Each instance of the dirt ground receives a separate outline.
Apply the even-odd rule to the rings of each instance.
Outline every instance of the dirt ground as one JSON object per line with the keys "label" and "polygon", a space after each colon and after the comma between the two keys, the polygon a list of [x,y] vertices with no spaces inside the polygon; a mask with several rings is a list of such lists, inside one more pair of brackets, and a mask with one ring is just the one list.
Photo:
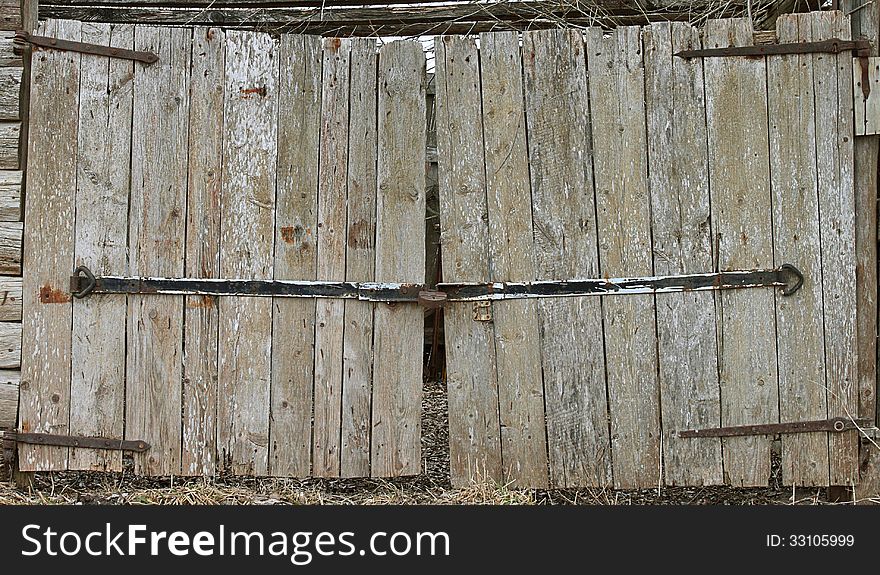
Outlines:
{"label": "dirt ground", "polygon": [[[393,480],[365,479],[291,479],[220,477],[211,479],[191,478],[142,478],[125,472],[116,474],[70,472],[37,474],[30,488],[19,488],[10,480],[0,480],[0,504],[302,504],[422,504],[625,505],[689,505],[831,504],[825,489],[797,490],[780,486],[778,465],[774,465],[774,474],[769,488],[684,487],[625,491],[609,489],[549,490],[526,490],[479,482],[465,488],[453,489],[449,482],[448,454],[446,448],[448,436],[445,389],[441,383],[430,383],[425,386],[423,410],[423,438],[424,472],[418,476]],[[880,499],[866,499],[850,494],[837,504],[880,503]]]}

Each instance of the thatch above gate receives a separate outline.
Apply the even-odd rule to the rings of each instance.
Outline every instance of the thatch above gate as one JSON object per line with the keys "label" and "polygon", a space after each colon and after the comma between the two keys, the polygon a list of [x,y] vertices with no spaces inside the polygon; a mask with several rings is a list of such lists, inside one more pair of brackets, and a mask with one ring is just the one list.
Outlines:
{"label": "thatch above gate", "polygon": [[241,2],[226,0],[50,0],[39,4],[40,18],[57,18],[116,23],[211,25],[252,28],[264,31],[342,36],[397,36],[477,33],[486,31],[525,30],[559,27],[619,26],[664,21],[683,21],[700,25],[709,19],[750,16],[757,27],[772,28],[778,14],[799,11],[819,10],[821,0],[626,0],[478,0],[425,1],[387,0],[248,0]]}

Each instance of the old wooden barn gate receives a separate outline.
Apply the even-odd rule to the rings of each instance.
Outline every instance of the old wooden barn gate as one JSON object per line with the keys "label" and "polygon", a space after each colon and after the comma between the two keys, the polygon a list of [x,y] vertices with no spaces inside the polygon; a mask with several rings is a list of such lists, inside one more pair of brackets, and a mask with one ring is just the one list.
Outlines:
{"label": "old wooden barn gate", "polygon": [[[801,289],[787,297],[771,285],[735,290],[445,303],[451,473],[456,485],[480,476],[525,486],[763,485],[770,476],[772,434],[682,439],[681,430],[857,417],[860,382],[856,376],[853,52],[682,58],[676,51],[753,44],[749,21],[720,19],[700,31],[683,24],[565,32],[492,33],[436,39],[437,138],[444,282],[509,282],[697,274],[796,266],[805,277]],[[82,299],[71,298],[70,273],[81,264],[99,276],[425,283],[425,58],[420,44],[403,40],[376,49],[373,41],[231,31],[48,21],[39,35],[156,53],[156,64],[65,51],[37,49],[33,60],[25,233],[24,313],[20,432],[147,442],[151,448],[134,454],[137,473],[161,475],[233,473],[284,476],[395,476],[419,473],[423,311],[412,301],[390,303],[328,298],[97,293]],[[783,434],[781,453],[784,482],[803,486],[857,483],[858,431]],[[22,470],[120,470],[120,450],[20,443]],[[849,19],[836,12],[780,17],[777,33],[779,43],[851,38]]]}

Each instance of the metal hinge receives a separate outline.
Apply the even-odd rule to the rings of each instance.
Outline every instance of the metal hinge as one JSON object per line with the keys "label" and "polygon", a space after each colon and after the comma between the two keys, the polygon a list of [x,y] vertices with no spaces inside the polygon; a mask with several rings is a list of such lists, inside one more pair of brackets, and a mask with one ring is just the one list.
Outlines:
{"label": "metal hinge", "polygon": [[158,61],[158,56],[152,52],[144,51],[139,51],[68,40],[34,35],[22,30],[18,30],[15,35],[14,42],[18,49],[24,44],[50,49],[75,52],[136,61],[149,65]]}
{"label": "metal hinge", "polygon": [[0,432],[0,440],[29,444],[92,449],[130,451],[141,453],[150,449],[150,444],[141,440],[126,440],[97,437],[57,435],[42,433]]}
{"label": "metal hinge", "polygon": [[871,49],[871,43],[868,39],[848,40],[834,38],[821,41],[771,44],[745,46],[733,46],[717,48],[709,48],[689,50],[677,52],[675,56],[686,58],[706,57],[757,56],[803,54],[818,53],[829,53],[836,54],[847,51],[866,51]]}
{"label": "metal hinge", "polygon": [[684,430],[679,432],[679,437],[684,438],[725,437],[763,435],[788,434],[812,432],[831,432],[838,433],[849,430],[859,430],[873,428],[873,422],[869,419],[856,419],[840,417],[822,420],[735,426],[702,429]]}
{"label": "metal hinge", "polygon": [[70,291],[74,297],[81,298],[94,294],[122,294],[291,297],[306,298],[336,298],[388,303],[413,302],[428,307],[436,307],[451,302],[465,302],[536,298],[666,293],[689,291],[776,287],[781,288],[784,296],[794,294],[803,285],[803,274],[792,265],[786,264],[778,268],[746,271],[728,271],[714,273],[647,277],[477,283],[440,283],[431,291],[421,284],[401,283],[223,279],[130,277],[110,276],[97,277],[85,266],[78,266],[71,277]]}

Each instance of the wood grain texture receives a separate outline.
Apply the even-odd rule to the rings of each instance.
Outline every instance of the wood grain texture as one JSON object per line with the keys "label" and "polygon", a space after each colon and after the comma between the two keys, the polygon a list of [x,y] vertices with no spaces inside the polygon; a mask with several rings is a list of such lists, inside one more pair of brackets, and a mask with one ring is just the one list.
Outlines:
{"label": "wood grain texture", "polygon": [[[195,28],[193,32],[193,48],[191,68],[191,93],[200,95],[191,101],[188,160],[185,271],[185,277],[219,278],[221,207],[221,185],[224,130],[224,108],[225,32],[216,28]],[[214,475],[217,457],[216,441],[217,433],[218,353],[219,312],[217,298],[193,296],[185,298],[183,364],[183,416],[181,470],[182,475]]]}
{"label": "wood grain texture", "polygon": [[0,171],[0,222],[16,222],[21,220],[22,186],[22,171]]}
{"label": "wood grain texture", "polygon": [[[657,23],[645,29],[644,36],[648,141],[654,274],[663,275],[705,273],[713,270],[713,249],[710,212],[710,184],[705,176],[708,170],[707,141],[703,84],[703,59],[684,60],[673,56],[676,51],[701,48],[699,31],[685,23]],[[663,437],[664,480],[667,485],[714,485],[723,483],[721,441],[717,438],[680,439],[678,431],[720,426],[720,401],[714,293],[692,293],[658,294],[656,300],[660,394]]]}
{"label": "wood grain texture", "polygon": [[4,67],[0,69],[0,120],[11,120],[15,121],[19,120],[19,109],[22,74],[22,67]]}
{"label": "wood grain texture", "polygon": [[[436,59],[436,115],[443,282],[485,281],[490,277],[488,213],[482,126],[479,58],[475,40],[458,36],[446,36],[435,39]],[[450,474],[453,486],[466,486],[475,481],[503,482],[494,334],[492,322],[474,321],[472,304],[460,303],[446,306],[444,310],[445,349],[446,353],[449,426]]]}
{"label": "wood grain texture", "polygon": [[[766,66],[763,59],[716,58],[704,61],[706,87],[712,222],[718,248],[717,260],[720,270],[771,267],[773,263],[766,82]],[[774,303],[775,293],[770,290],[736,290],[721,293],[721,311],[718,317],[722,426],[776,422],[779,416]],[[765,486],[770,475],[770,438],[766,436],[729,438],[723,439],[725,482],[737,486]],[[740,19],[710,21],[705,29],[704,48],[734,45],[752,45],[752,30],[749,21]]]}
{"label": "wood grain texture", "polygon": [[16,428],[19,397],[20,371],[12,370],[2,370],[0,373],[0,429],[12,430]]}
{"label": "wood grain texture", "polygon": [[[226,34],[224,138],[220,248],[220,276],[229,278],[272,279],[275,224],[275,175],[277,148],[278,64],[276,42],[267,34],[229,30]],[[241,475],[263,475],[268,474],[269,415],[272,345],[272,299],[257,297],[233,297],[220,300],[219,313],[218,447],[225,469]]]}
{"label": "wood grain texture", "polygon": [[[321,39],[316,37],[283,35],[279,51],[278,122],[278,146],[274,278],[316,280],[317,199],[320,128],[322,60]],[[273,475],[308,476],[311,472],[314,348],[315,301],[276,297],[273,301],[273,334],[272,365],[270,466]]]}
{"label": "wood grain texture", "polygon": [[[857,226],[857,207],[855,188],[851,66],[848,58],[832,55],[813,55],[816,87],[816,142],[818,169],[819,213],[821,217],[822,280],[825,329],[825,356],[828,417],[856,417],[859,410],[859,388],[858,361],[862,350],[858,345],[858,304],[870,305],[871,301],[860,301],[857,280],[858,247]],[[853,431],[828,436],[831,485],[852,485],[858,482],[858,433]],[[814,38],[850,38],[851,23],[840,11],[818,13],[798,21],[801,26],[811,25]],[[870,264],[876,271],[876,259]],[[877,383],[870,381],[870,390]]]}
{"label": "wood grain texture", "polygon": [[[644,94],[644,72],[639,28],[619,28],[611,36],[603,38],[601,30],[593,28],[587,32],[587,48],[590,83],[600,270],[603,277],[651,275],[652,265]],[[636,488],[657,485],[660,478],[660,410],[654,296],[635,296],[624,298],[605,298],[603,311],[614,484],[616,488]]]}
{"label": "wood grain texture", "polygon": [[[397,41],[385,45],[380,49],[378,71],[378,141],[377,166],[376,281],[424,283],[425,153],[426,138],[425,115],[426,63],[421,44],[413,41]],[[420,306],[380,304],[374,312],[374,348],[371,449],[371,476],[382,477],[418,474],[421,469],[420,422],[422,387],[423,312]]]}
{"label": "wood grain texture", "polygon": [[[125,271],[127,262],[127,237],[130,176],[134,63],[126,60],[92,57],[81,59],[76,197],[75,264],[88,266],[95,274],[118,274]],[[118,336],[126,330],[126,295],[109,295],[73,301],[73,325],[71,382],[70,433],[74,435],[97,436],[118,439],[123,437],[125,389],[125,339]],[[134,43],[134,27],[130,25],[82,24],[82,42],[131,49]],[[69,468],[77,470],[122,471],[122,452],[107,450],[70,449]]]}
{"label": "wood grain texture", "polygon": [[0,277],[0,321],[5,321],[22,322],[22,278],[18,277]]}
{"label": "wood grain texture", "polygon": [[[186,29],[135,27],[135,49],[152,51],[159,56],[159,62],[147,67],[135,63],[130,207],[129,218],[129,272],[133,275],[180,277],[184,273],[186,199],[190,95],[189,90],[192,30]],[[167,475],[180,472],[182,393],[182,346],[183,296],[146,295],[128,298],[125,439],[142,439],[153,445],[149,453],[134,455],[136,473],[148,475]]]}
{"label": "wood grain texture", "polygon": [[0,222],[0,275],[21,275],[22,271],[23,227],[22,222]]}
{"label": "wood grain texture", "polygon": [[[33,125],[29,147],[30,169],[27,175],[28,191],[25,220],[28,232],[24,240],[27,273],[23,277],[23,320],[20,343],[28,350],[22,369],[20,392],[20,431],[64,434],[68,432],[70,404],[71,303],[67,288],[74,258],[74,227],[76,170],[78,101],[80,55],[71,52],[47,51],[34,55],[32,68],[30,121]],[[59,447],[45,447],[22,444],[18,449],[19,468],[23,471],[55,470],[67,468],[68,449]],[[81,36],[79,23],[47,21],[40,25],[40,34],[78,41]],[[0,363],[10,363],[4,360],[8,341],[0,341]],[[6,324],[0,324],[0,331],[7,334]]]}
{"label": "wood grain texture", "polygon": [[[347,199],[347,181],[349,128],[350,40],[337,38],[324,39],[322,86],[322,108],[318,200],[317,257],[317,277],[321,280],[344,280],[346,271]],[[313,475],[321,477],[338,477],[340,472],[340,455],[343,367],[344,300],[324,299],[316,302],[315,337],[315,370],[313,444]]]}
{"label": "wood grain texture", "polygon": [[[375,39],[358,39],[351,42],[348,169],[347,182],[348,188],[345,279],[349,281],[372,281],[375,277],[375,233],[377,176],[376,172],[377,150],[377,72],[378,58]],[[340,475],[344,477],[366,477],[370,475],[370,425],[373,347],[373,303],[345,300],[344,318],[343,367],[340,460]]]}
{"label": "wood grain texture", "polygon": [[19,67],[23,66],[22,56],[14,53],[14,41],[15,31],[0,31],[0,66],[5,67]]}
{"label": "wood grain texture", "polygon": [[[521,55],[517,33],[493,33],[480,35],[481,93],[482,97],[491,276],[491,281],[528,281],[536,279],[531,199],[524,111]],[[547,448],[537,302],[524,300],[493,303],[502,457],[505,485],[543,487],[548,486]]]}
{"label": "wood grain texture", "polygon": [[[18,170],[20,166],[19,157],[19,145],[21,130],[21,122],[15,121],[8,121],[4,122],[0,122],[0,170]],[[32,116],[29,121],[33,121]]]}
{"label": "wood grain texture", "polygon": [[[776,308],[780,421],[786,422],[823,419],[826,415],[824,323],[822,309],[822,261],[820,237],[820,213],[817,177],[816,99],[824,97],[814,89],[813,55],[792,55],[767,57],[771,185],[773,218],[772,223],[775,266],[792,263],[810,280],[792,297],[776,297]],[[782,475],[785,485],[828,485],[827,433],[810,433],[782,436]],[[779,42],[807,42],[815,39],[808,17],[784,14],[775,22]]]}
{"label": "wood grain texture", "polygon": [[[527,121],[537,279],[566,279],[582,277],[599,277],[599,269],[586,62],[582,32],[573,30],[551,30],[524,33],[523,64],[525,75],[525,107]],[[611,484],[611,456],[605,387],[605,367],[602,337],[602,309],[600,298],[546,298],[538,301],[551,484],[555,487],[605,486]]]}
{"label": "wood grain texture", "polygon": [[15,322],[0,322],[0,369],[16,369],[21,366],[22,334],[22,324]]}

